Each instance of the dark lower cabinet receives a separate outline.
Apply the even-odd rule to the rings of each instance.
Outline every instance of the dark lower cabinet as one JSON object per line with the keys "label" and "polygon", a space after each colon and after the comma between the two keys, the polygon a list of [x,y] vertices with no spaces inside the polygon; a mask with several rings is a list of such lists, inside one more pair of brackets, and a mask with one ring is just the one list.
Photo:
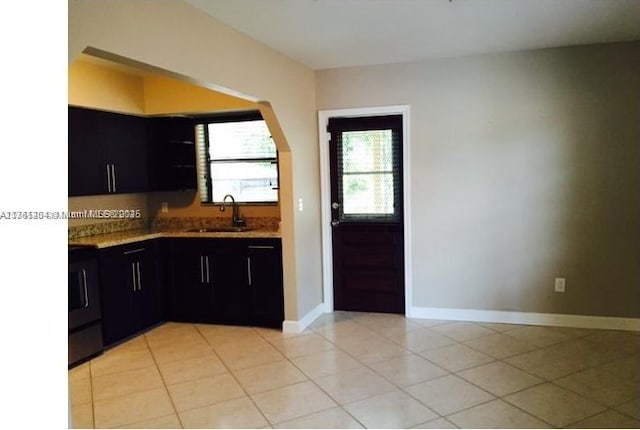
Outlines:
{"label": "dark lower cabinet", "polygon": [[156,241],[145,241],[132,244],[107,248],[101,251],[99,256],[100,266],[102,305],[102,319],[104,343],[110,345],[125,339],[163,320],[163,298],[161,285],[158,275]]}
{"label": "dark lower cabinet", "polygon": [[173,268],[172,290],[169,308],[170,318],[179,321],[280,327],[284,319],[284,301],[283,294],[281,244],[280,239],[203,239],[175,239],[172,244]]}
{"label": "dark lower cabinet", "polygon": [[251,320],[250,288],[247,281],[247,264],[243,256],[241,244],[230,239],[219,242],[215,241],[209,245],[209,263],[211,270],[211,283],[214,293],[214,304],[211,322],[226,324],[249,324]]}
{"label": "dark lower cabinet", "polygon": [[254,324],[262,326],[281,327],[284,317],[283,274],[281,240],[267,240],[263,242],[254,241],[247,244],[247,255],[250,273],[250,287],[252,306],[252,319]]}
{"label": "dark lower cabinet", "polygon": [[198,238],[194,239],[159,239],[106,248],[99,251],[99,265],[102,312],[102,331],[105,347],[112,346],[163,321],[264,326],[281,328],[284,317],[281,239],[222,239]]}
{"label": "dark lower cabinet", "polygon": [[172,241],[171,246],[172,265],[173,269],[172,278],[172,287],[169,299],[169,318],[175,321],[188,322],[208,322],[213,308],[213,290],[210,280],[212,275],[211,270],[207,265],[208,263],[206,255],[207,251],[205,244],[198,240],[183,239]]}

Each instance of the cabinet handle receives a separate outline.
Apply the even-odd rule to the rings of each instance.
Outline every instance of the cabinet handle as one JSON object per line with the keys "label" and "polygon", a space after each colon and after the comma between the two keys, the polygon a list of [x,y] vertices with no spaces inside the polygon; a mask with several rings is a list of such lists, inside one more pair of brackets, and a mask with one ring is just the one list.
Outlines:
{"label": "cabinet handle", "polygon": [[251,286],[252,286],[251,266],[251,258],[249,257],[247,257],[247,267],[248,285]]}
{"label": "cabinet handle", "polygon": [[108,164],[106,164],[107,175],[108,185],[108,192],[110,193],[112,192],[111,181],[111,176],[110,165]]}
{"label": "cabinet handle", "polygon": [[132,271],[133,291],[135,292],[136,290],[136,284],[137,284],[136,280],[135,263],[133,262],[131,263]]}
{"label": "cabinet handle", "polygon": [[206,279],[207,283],[210,283],[210,274],[209,259],[209,255],[205,256],[206,262]]}
{"label": "cabinet handle", "polygon": [[113,191],[114,194],[116,191],[116,182],[115,165],[113,164],[111,164],[112,173]]}
{"label": "cabinet handle", "polygon": [[135,249],[123,252],[123,255],[127,255],[136,253],[140,252],[145,251],[145,248],[138,248],[136,249]]}
{"label": "cabinet handle", "polygon": [[200,260],[201,278],[201,283],[204,283],[204,258],[201,254],[200,256]]}
{"label": "cabinet handle", "polygon": [[142,289],[140,271],[140,263],[138,262],[136,262],[136,268],[138,283],[138,290],[140,291]]}
{"label": "cabinet handle", "polygon": [[274,246],[260,245],[249,245],[248,248],[251,249],[272,249],[276,248]]}
{"label": "cabinet handle", "polygon": [[87,278],[86,271],[85,269],[81,269],[82,274],[83,278],[83,283],[85,299],[85,303],[84,308],[88,308],[89,306],[89,300],[88,291]]}

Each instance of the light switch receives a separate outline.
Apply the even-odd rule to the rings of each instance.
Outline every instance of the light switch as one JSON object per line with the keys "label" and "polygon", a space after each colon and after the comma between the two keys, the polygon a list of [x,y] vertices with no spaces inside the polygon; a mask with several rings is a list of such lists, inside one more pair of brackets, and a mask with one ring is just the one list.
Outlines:
{"label": "light switch", "polygon": [[303,200],[304,199],[300,198],[298,200],[298,209],[301,213],[303,210]]}

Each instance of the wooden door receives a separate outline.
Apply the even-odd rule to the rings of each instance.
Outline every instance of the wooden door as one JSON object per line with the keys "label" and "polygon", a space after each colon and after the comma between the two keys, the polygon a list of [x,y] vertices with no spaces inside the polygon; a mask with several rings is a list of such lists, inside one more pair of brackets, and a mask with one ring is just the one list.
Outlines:
{"label": "wooden door", "polygon": [[404,248],[402,178],[402,115],[387,116],[342,118],[329,119],[331,182],[334,308],[339,310],[404,313]]}

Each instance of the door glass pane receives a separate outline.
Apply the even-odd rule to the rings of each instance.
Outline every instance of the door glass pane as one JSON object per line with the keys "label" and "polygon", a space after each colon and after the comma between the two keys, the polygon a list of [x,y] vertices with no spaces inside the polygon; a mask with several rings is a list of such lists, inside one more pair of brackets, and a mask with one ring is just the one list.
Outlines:
{"label": "door glass pane", "polygon": [[349,174],[345,173],[342,180],[343,188],[343,215],[394,215],[394,196],[393,173],[377,173]]}
{"label": "door glass pane", "polygon": [[348,131],[342,132],[341,162],[342,172],[341,178],[342,196],[342,219],[349,218],[362,218],[363,216],[386,217],[394,215],[394,187],[392,130],[388,129],[380,130]]}
{"label": "door glass pane", "polygon": [[392,130],[368,130],[366,131],[351,131],[342,133],[342,146],[343,168],[343,172],[363,172],[384,171],[388,172],[392,171]]}

